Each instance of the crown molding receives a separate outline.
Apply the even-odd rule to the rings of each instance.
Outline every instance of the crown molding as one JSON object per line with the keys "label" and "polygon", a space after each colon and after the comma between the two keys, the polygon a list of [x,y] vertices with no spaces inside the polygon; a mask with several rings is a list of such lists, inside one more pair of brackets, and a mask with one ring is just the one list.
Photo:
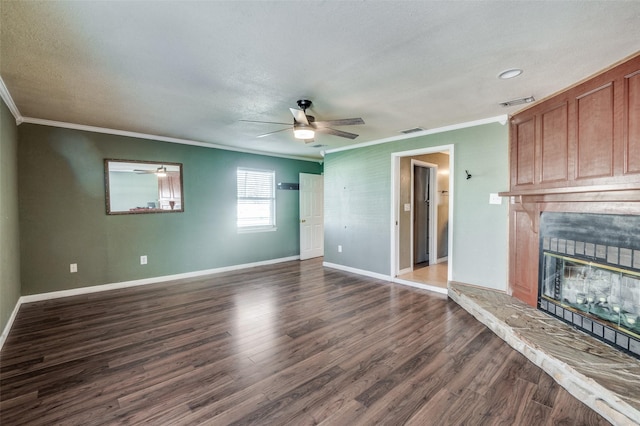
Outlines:
{"label": "crown molding", "polygon": [[23,122],[23,118],[19,111],[8,90],[1,76],[0,77],[0,96],[3,100],[14,117],[18,126]]}
{"label": "crown molding", "polygon": [[1,76],[0,77],[0,95],[16,120],[16,124],[26,123],[107,134],[180,144],[237,152],[281,158],[322,163],[326,154],[356,149],[429,135],[492,123],[506,124],[509,116],[503,115],[426,130],[405,135],[401,135],[328,150],[322,150],[320,153],[323,158],[302,157],[234,147],[186,139],[169,137],[108,128],[99,127],[30,117],[23,117],[14,102]]}
{"label": "crown molding", "polygon": [[322,163],[322,159],[273,153],[256,150],[238,148],[222,145],[186,139],[167,137],[155,135],[128,131],[64,122],[22,116],[11,96],[1,76],[0,77],[0,95],[14,117],[17,125],[25,123],[79,130],[107,134],[137,138],[150,140],[196,146],[259,155],[281,158]]}
{"label": "crown molding", "polygon": [[435,128],[413,133],[386,138],[368,142],[322,151],[322,155],[338,152],[351,150],[371,146],[404,140],[428,135],[435,134],[492,123],[500,123],[501,125],[505,125],[508,119],[507,114],[498,116],[482,119],[451,125]]}
{"label": "crown molding", "polygon": [[23,123],[27,123],[62,128],[121,136],[165,142],[196,146],[251,154],[289,159],[322,163],[322,160],[317,158],[304,157],[273,153],[263,151],[240,148],[186,139],[169,137],[143,133],[92,126],[78,124],[30,117],[21,117]]}

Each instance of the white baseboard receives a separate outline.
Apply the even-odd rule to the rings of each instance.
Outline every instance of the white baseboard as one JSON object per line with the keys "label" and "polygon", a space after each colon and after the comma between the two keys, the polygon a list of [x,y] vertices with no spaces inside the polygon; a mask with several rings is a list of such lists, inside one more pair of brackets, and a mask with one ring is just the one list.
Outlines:
{"label": "white baseboard", "polygon": [[2,332],[0,336],[0,352],[2,348],[12,326],[22,303],[21,296],[16,303],[7,323]]}
{"label": "white baseboard", "polygon": [[436,263],[441,263],[448,262],[448,256],[446,256],[444,257],[438,258],[436,261]]}
{"label": "white baseboard", "polygon": [[111,290],[163,282],[196,277],[237,270],[278,263],[289,261],[298,260],[300,256],[293,256],[291,257],[274,259],[246,264],[234,265],[223,267],[165,276],[154,277],[136,280],[72,289],[24,296],[20,299],[24,299],[23,303],[27,303],[52,299],[92,293]]}
{"label": "white baseboard", "polygon": [[407,274],[413,271],[414,270],[410,267],[408,268],[406,268],[399,271],[397,275],[402,275]]}
{"label": "white baseboard", "polygon": [[447,288],[438,287],[427,284],[424,284],[406,280],[402,279],[396,277],[392,282],[413,287],[445,295],[449,294]]}
{"label": "white baseboard", "polygon": [[332,263],[328,262],[323,262],[323,266],[329,268],[336,269],[361,275],[373,278],[387,281],[391,281],[391,276],[372,272],[337,264]]}
{"label": "white baseboard", "polygon": [[448,289],[406,280],[397,278],[393,278],[390,276],[359,269],[337,264],[327,262],[323,262],[323,266],[357,274],[369,277],[392,282],[434,292],[445,295],[448,295]]}
{"label": "white baseboard", "polygon": [[18,300],[10,317],[0,336],[0,350],[1,350],[15,319],[21,305],[25,303],[29,303],[65,297],[87,294],[111,290],[163,282],[196,277],[237,270],[245,269],[290,261],[299,260],[299,256],[292,256],[290,257],[273,259],[245,264],[234,265],[211,269],[178,274],[148,278],[136,280],[92,286],[66,290],[22,296]]}

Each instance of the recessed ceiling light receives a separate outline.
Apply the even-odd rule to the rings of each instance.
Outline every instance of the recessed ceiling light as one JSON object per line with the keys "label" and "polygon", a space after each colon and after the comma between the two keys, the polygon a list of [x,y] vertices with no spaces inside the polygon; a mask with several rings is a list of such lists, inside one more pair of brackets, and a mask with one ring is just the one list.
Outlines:
{"label": "recessed ceiling light", "polygon": [[519,76],[523,71],[522,69],[514,68],[502,71],[500,74],[499,72],[498,78],[503,79],[510,79]]}

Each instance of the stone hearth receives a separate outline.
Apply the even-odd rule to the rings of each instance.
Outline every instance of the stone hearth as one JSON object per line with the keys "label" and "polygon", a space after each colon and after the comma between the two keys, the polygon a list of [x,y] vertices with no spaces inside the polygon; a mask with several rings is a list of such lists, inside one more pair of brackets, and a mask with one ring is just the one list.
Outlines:
{"label": "stone hearth", "polygon": [[640,361],[592,337],[573,328],[567,324],[523,303],[516,299],[502,292],[456,283],[449,283],[448,296],[495,333],[511,346],[541,368],[569,392],[615,425],[640,425]]}

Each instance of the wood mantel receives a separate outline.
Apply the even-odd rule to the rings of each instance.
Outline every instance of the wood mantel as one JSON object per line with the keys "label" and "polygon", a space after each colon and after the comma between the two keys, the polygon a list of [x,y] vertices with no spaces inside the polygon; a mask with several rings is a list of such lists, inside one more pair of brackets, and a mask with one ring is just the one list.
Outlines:
{"label": "wood mantel", "polygon": [[[640,195],[640,182],[630,182],[632,183],[615,184],[592,186],[572,186],[553,188],[541,188],[517,190],[513,191],[500,192],[499,195],[505,197],[541,196],[547,196],[551,195],[560,197],[573,194],[584,194],[583,197],[587,200],[597,194],[611,194],[615,196],[615,193],[625,193]],[[633,201],[640,201],[639,198]]]}
{"label": "wood mantel", "polygon": [[[568,203],[592,203],[578,209],[586,213],[607,210],[613,210],[612,213],[625,214],[640,214],[640,185],[634,183],[627,185],[615,185],[596,187],[576,187],[556,188],[548,190],[515,191],[499,192],[500,197],[509,197],[511,204]],[[599,204],[604,203],[610,204],[609,208]],[[616,203],[625,203],[623,207]]]}

